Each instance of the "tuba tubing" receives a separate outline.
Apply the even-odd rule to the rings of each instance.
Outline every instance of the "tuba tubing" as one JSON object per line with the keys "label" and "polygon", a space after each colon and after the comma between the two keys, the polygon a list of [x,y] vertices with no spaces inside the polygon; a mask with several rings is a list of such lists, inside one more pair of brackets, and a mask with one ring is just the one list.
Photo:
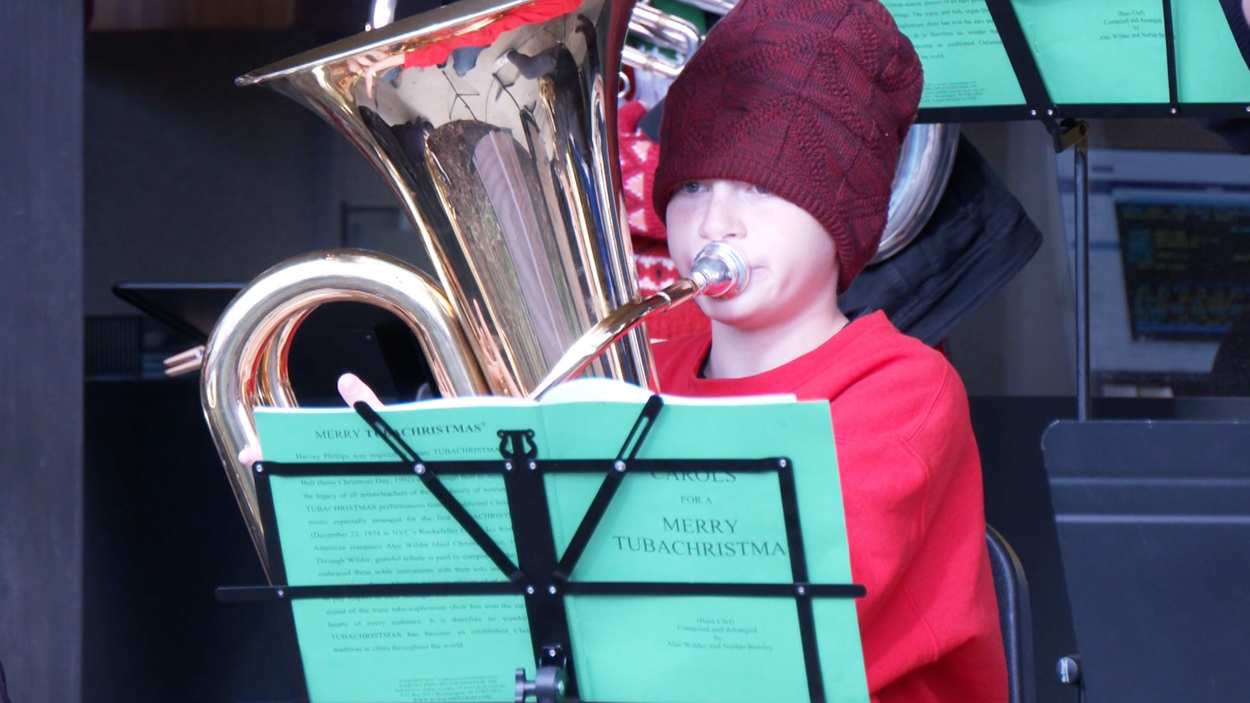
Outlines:
{"label": "tuba tubing", "polygon": [[347,301],[371,303],[397,315],[414,332],[444,395],[471,396],[490,392],[472,357],[470,347],[440,288],[426,275],[398,259],[362,250],[345,249],[316,252],[286,260],[262,274],[238,294],[220,318],[205,348],[201,380],[201,404],[220,457],[267,577],[271,576],[252,467],[244,465],[238,457],[243,447],[259,445],[252,409],[260,403],[265,373],[276,373],[285,380],[285,353],[276,358],[268,353],[285,345],[276,343],[278,335],[289,335],[307,314],[323,303]]}

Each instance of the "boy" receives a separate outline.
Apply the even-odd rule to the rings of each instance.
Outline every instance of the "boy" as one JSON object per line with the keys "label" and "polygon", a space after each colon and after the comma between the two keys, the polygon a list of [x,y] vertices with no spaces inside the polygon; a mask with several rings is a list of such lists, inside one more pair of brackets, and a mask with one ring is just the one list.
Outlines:
{"label": "boy", "polygon": [[858,605],[870,693],[878,703],[935,701],[991,703],[1007,700],[1006,667],[986,546],[979,459],[960,378],[940,354],[897,331],[881,312],[850,321],[838,309],[837,298],[873,256],[883,230],[900,144],[916,114],[923,79],[917,55],[878,0],[745,0],[713,30],[667,96],[653,197],[656,211],[665,217],[671,254],[684,276],[696,251],[712,240],[732,244],[752,266],[750,286],[734,299],[698,299],[712,323],[710,332],[655,345],[661,389],[676,395],[725,396],[782,393],[829,401],[837,448],[855,581],[865,584],[869,594]]}

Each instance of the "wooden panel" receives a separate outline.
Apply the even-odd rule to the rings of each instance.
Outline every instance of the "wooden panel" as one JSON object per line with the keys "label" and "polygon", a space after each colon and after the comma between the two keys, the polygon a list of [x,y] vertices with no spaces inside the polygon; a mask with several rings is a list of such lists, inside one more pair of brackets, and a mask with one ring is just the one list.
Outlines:
{"label": "wooden panel", "polygon": [[0,64],[7,67],[3,107],[0,111],[0,649],[13,699],[20,703],[41,701],[74,703],[81,700],[82,514],[82,129],[82,3],[68,0],[5,0],[0,3]]}
{"label": "wooden panel", "polygon": [[94,31],[139,30],[233,29],[283,29],[292,27],[295,15],[295,0],[93,0],[90,29]]}

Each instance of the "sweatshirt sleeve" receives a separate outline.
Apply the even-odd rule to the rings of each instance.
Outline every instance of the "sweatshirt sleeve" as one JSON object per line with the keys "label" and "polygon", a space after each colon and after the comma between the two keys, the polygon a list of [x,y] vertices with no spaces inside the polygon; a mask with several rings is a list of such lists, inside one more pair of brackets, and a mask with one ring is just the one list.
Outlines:
{"label": "sweatshirt sleeve", "polygon": [[974,637],[984,625],[982,617],[968,618],[968,607],[985,610],[976,600],[984,598],[984,524],[979,459],[969,420],[966,395],[955,371],[943,360],[920,376],[889,379],[874,392],[876,407],[868,417],[845,423],[854,431],[839,435],[836,409],[834,418],[847,519],[853,577],[866,586],[868,595],[857,604],[870,692],[877,703],[937,701],[931,677],[915,676]]}

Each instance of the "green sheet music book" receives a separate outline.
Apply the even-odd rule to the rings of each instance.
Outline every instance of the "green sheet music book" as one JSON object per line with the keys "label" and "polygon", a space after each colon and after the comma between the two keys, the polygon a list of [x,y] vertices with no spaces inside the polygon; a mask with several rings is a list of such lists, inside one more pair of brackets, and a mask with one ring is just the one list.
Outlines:
{"label": "green sheet music book", "polygon": [[[1168,63],[1165,8],[1161,0],[1003,0],[1003,7],[1014,12],[1028,51],[1041,76],[1051,102],[1062,107],[1068,117],[1103,117],[1107,106],[1142,105],[1169,106]],[[1012,57],[995,24],[988,0],[881,0],[921,57],[925,76],[921,109],[954,108],[966,111],[969,119],[977,119],[978,108],[1024,105],[1025,97],[1012,62],[1026,59],[1021,53]],[[1219,0],[1171,0],[1178,102],[1182,105],[1223,105],[1229,117],[1239,116],[1250,101],[1250,74]]]}
{"label": "green sheet music book", "polygon": [[1167,103],[1169,95],[1163,9],[1160,0],[1011,0],[1052,100],[1057,104],[1108,103]]}
{"label": "green sheet music book", "polygon": [[1235,103],[1250,104],[1250,69],[1242,59],[1231,29],[1219,1],[1195,0],[1175,0],[1171,3],[1176,46],[1176,57],[1179,101],[1183,103]]}
{"label": "green sheet music book", "polygon": [[924,85],[921,108],[972,107],[1023,105],[1025,98],[988,8],[984,3],[965,0],[882,0],[901,30],[912,42],[921,59],[924,71]]}
{"label": "green sheet music book", "polygon": [[[582,700],[717,703],[809,700],[795,603],[792,598],[704,596],[569,596],[564,600]],[[515,596],[425,596],[421,597],[296,599],[293,612],[310,700],[314,703],[378,703],[390,701],[512,701],[515,668],[535,669],[523,597]],[[712,471],[628,474],[572,575],[572,581],[745,582],[789,584],[792,580],[777,475]],[[269,478],[288,585],[339,585],[505,580],[503,575],[433,498],[416,476],[274,476]],[[811,582],[845,584],[852,580],[828,404],[774,397],[727,402],[669,398],[638,458],[723,459],[787,456],[792,462]],[[390,407],[381,414],[426,461],[499,460],[499,429],[533,428],[540,460],[609,459],[616,454],[647,397],[644,391],[600,381],[579,381],[558,390],[540,404],[502,399],[451,400]],[[394,454],[351,409],[258,410],[257,423],[266,462],[395,461]],[[813,600],[824,687],[830,701],[868,702],[854,600],[825,598]],[[511,559],[516,560],[504,483],[499,475],[444,476],[444,483]],[[603,478],[593,474],[549,474],[543,477],[557,549],[566,547]]]}

